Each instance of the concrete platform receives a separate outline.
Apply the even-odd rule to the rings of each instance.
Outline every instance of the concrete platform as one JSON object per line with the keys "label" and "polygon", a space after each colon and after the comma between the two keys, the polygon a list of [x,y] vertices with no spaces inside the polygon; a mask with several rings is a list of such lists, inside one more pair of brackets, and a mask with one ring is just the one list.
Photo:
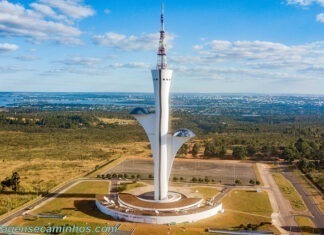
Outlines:
{"label": "concrete platform", "polygon": [[182,223],[189,222],[193,222],[210,217],[223,212],[222,204],[205,203],[201,198],[188,198],[184,196],[179,200],[168,202],[157,202],[153,200],[149,200],[131,194],[121,193],[117,196],[116,194],[104,195],[96,195],[96,206],[101,212],[112,217],[117,220],[145,223],[160,224]]}

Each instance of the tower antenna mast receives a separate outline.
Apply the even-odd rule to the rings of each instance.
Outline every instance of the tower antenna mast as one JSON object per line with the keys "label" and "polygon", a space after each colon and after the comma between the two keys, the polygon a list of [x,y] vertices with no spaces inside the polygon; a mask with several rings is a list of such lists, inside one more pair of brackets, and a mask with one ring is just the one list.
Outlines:
{"label": "tower antenna mast", "polygon": [[164,4],[162,1],[161,8],[161,24],[160,35],[159,46],[157,56],[158,56],[157,69],[166,69],[166,52],[165,37],[164,20]]}

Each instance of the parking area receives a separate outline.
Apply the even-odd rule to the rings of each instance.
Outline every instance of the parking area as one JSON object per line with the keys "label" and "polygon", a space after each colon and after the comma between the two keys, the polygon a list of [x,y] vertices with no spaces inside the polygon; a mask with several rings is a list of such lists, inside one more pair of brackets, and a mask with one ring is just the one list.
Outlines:
{"label": "parking area", "polygon": [[[212,180],[217,183],[221,181],[221,183],[226,184],[234,184],[235,180],[238,179],[241,181],[242,185],[248,185],[251,179],[256,179],[256,175],[255,170],[252,163],[242,163],[233,161],[207,160],[198,160],[194,159],[190,160],[176,159],[173,165],[170,181],[175,177],[179,178],[182,177],[186,181],[191,181],[193,177],[199,178],[203,178],[208,177],[211,182]],[[115,167],[104,173],[107,174],[111,174],[115,173],[120,174],[137,175],[139,174],[142,179],[148,179],[149,175],[153,175],[153,159],[138,159],[134,158],[125,160]]]}

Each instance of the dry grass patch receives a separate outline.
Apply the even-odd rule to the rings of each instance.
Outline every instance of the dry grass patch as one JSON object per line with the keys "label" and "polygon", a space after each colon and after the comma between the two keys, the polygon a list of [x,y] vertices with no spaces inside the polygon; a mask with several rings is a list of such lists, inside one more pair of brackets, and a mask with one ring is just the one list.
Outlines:
{"label": "dry grass patch", "polygon": [[227,209],[228,210],[239,211],[241,212],[270,217],[272,212],[271,204],[270,203],[267,192],[263,191],[263,192],[250,191],[238,190],[234,190],[229,193],[229,195],[224,198],[223,203],[223,208]]}
{"label": "dry grass patch", "polygon": [[190,189],[193,193],[197,193],[201,195],[205,200],[208,200],[215,196],[219,191],[219,190],[213,187],[194,187]]}
{"label": "dry grass patch", "polygon": [[79,183],[57,197],[38,208],[32,212],[32,214],[43,213],[56,213],[63,214],[68,216],[69,220],[76,220],[80,221],[81,218],[88,218],[95,219],[96,215],[98,215],[101,213],[96,209],[94,201],[96,194],[108,194],[109,185],[109,181],[85,181],[80,183]]}
{"label": "dry grass patch", "polygon": [[106,118],[98,117],[98,119],[102,122],[106,124],[110,124],[123,125],[137,125],[137,121],[128,119],[124,119],[112,118]]}

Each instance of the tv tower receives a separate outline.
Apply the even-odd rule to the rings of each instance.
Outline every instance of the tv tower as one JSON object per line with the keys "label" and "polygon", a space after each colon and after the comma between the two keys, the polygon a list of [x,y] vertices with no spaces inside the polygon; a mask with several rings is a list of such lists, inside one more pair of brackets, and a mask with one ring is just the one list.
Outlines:
{"label": "tv tower", "polygon": [[134,116],[144,128],[150,142],[154,161],[154,200],[162,202],[168,200],[168,183],[175,155],[179,149],[186,141],[195,136],[189,129],[180,129],[172,134],[169,133],[169,96],[173,70],[167,69],[166,54],[166,50],[165,37],[166,37],[164,25],[164,6],[162,3],[161,16],[161,24],[159,44],[157,55],[157,67],[151,71],[153,80],[155,103],[155,113],[151,113],[146,108],[136,108],[132,110],[130,114]]}

